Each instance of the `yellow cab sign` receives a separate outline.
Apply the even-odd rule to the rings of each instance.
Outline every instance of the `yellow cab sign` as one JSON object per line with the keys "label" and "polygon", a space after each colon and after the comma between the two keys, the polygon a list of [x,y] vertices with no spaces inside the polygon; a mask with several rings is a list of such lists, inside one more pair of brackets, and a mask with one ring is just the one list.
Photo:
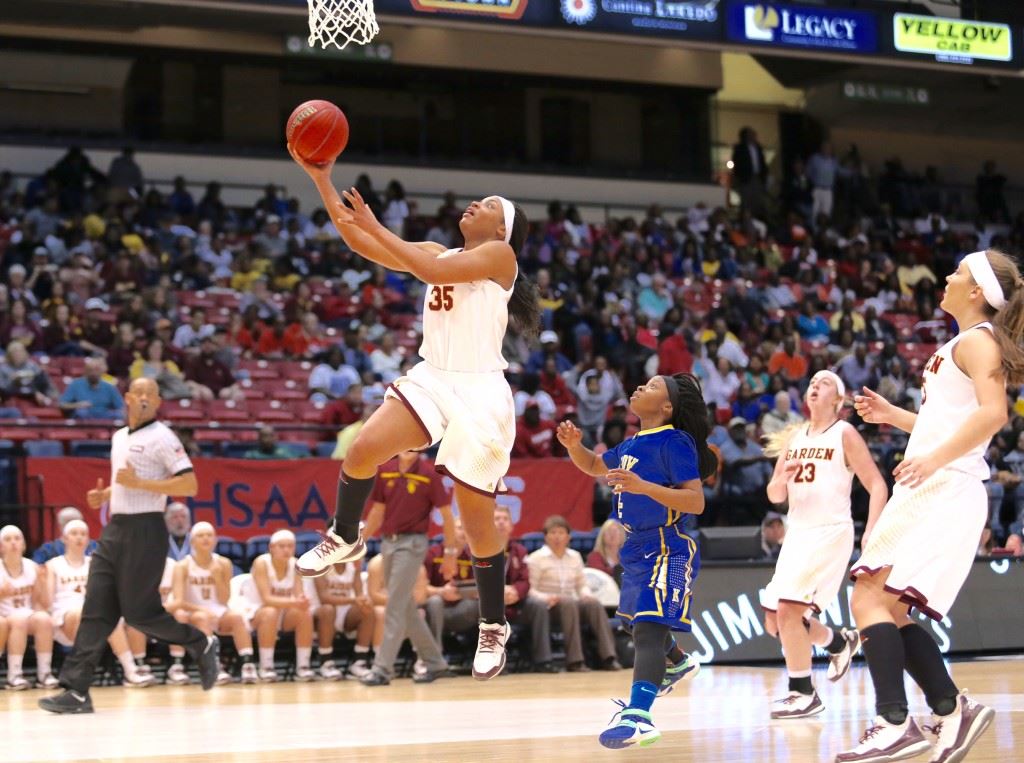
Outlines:
{"label": "yellow cab sign", "polygon": [[968,62],[973,59],[993,61],[1010,62],[1013,57],[1012,29],[1006,24],[964,20],[900,13],[895,13],[893,21],[894,46],[899,52],[933,55],[940,61],[947,60]]}

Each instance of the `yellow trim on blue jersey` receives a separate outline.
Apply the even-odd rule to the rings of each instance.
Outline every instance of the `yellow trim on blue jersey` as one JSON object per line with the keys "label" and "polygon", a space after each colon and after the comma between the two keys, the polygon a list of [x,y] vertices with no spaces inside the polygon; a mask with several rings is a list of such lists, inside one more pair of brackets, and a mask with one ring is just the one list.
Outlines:
{"label": "yellow trim on blue jersey", "polygon": [[652,615],[660,617],[664,616],[663,600],[667,581],[667,571],[666,566],[669,560],[669,552],[667,547],[663,528],[659,528],[659,533],[661,545],[661,551],[655,563],[648,587],[654,589],[657,610],[637,612],[635,616]]}
{"label": "yellow trim on blue jersey", "polygon": [[646,430],[641,430],[634,434],[633,439],[641,436],[655,433],[674,428],[671,424],[663,425],[662,426]]}

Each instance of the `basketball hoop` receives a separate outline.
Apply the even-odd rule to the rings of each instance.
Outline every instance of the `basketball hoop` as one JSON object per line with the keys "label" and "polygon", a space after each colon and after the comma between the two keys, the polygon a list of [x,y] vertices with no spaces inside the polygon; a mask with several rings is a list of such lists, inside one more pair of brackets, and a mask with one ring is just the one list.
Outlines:
{"label": "basketball hoop", "polygon": [[343,49],[350,43],[364,45],[371,41],[380,31],[374,13],[373,0],[307,0],[309,9],[309,21],[310,35],[307,42],[311,48],[318,41],[323,49],[331,45]]}

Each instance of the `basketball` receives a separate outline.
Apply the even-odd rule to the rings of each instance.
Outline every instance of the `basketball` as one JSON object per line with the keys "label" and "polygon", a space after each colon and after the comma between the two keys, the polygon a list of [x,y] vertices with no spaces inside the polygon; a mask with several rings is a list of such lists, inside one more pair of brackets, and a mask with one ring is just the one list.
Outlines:
{"label": "basketball", "polygon": [[314,164],[323,164],[336,158],[346,147],[349,135],[349,125],[344,113],[333,103],[322,100],[312,100],[303,103],[294,110],[288,120],[286,130],[286,138],[300,157]]}

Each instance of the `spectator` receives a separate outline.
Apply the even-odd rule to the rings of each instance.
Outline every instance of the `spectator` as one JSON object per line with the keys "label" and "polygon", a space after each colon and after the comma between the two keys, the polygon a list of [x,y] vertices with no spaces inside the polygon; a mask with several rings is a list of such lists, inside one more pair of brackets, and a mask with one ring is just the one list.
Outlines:
{"label": "spectator", "polygon": [[363,398],[363,384],[356,382],[349,387],[342,399],[332,401],[324,407],[322,422],[325,426],[329,426],[338,429],[342,429],[360,420],[366,407]]}
{"label": "spectator", "polygon": [[765,369],[764,361],[760,353],[756,353],[751,355],[749,364],[742,375],[741,380],[749,385],[752,392],[756,395],[763,395],[767,390],[770,383],[770,376]]}
{"label": "spectator", "polygon": [[656,272],[651,278],[651,284],[640,291],[637,302],[638,308],[644,313],[655,320],[660,321],[666,314],[673,303],[672,294],[667,285],[667,280],[662,272]]}
{"label": "spectator", "polygon": [[198,391],[205,399],[209,399],[207,395],[219,399],[239,401],[244,399],[244,395],[227,365],[216,357],[217,347],[213,335],[207,335],[201,340],[199,354],[189,358],[186,362],[184,371],[186,379],[206,389]]}
{"label": "spectator", "polygon": [[738,389],[736,400],[732,404],[732,415],[744,418],[748,423],[756,424],[761,417],[763,412],[760,400],[760,396],[755,394],[749,384],[742,381]]}
{"label": "spectator", "polygon": [[719,356],[714,364],[709,363],[705,366],[706,380],[703,385],[703,394],[706,402],[715,404],[719,408],[727,409],[731,408],[731,402],[733,397],[739,389],[741,384],[738,374],[735,373],[729,360]]}
{"label": "spectator", "polygon": [[[24,299],[18,298],[11,300],[9,313],[0,325],[0,342],[5,345],[15,341],[19,342],[30,352],[40,349],[42,337],[39,329],[29,314],[29,307]],[[17,272],[19,265],[11,269]]]}
{"label": "spectator", "polygon": [[348,450],[363,426],[372,414],[382,404],[384,397],[380,395],[365,403],[359,420],[352,423],[342,429],[337,435],[336,446],[330,457],[334,460],[344,460]]}
{"label": "spectator", "polygon": [[721,455],[723,462],[723,474],[722,495],[728,502],[729,509],[734,512],[732,518],[759,521],[765,516],[768,506],[765,488],[772,472],[772,465],[757,444],[748,438],[747,421],[740,417],[733,417],[728,424],[729,440],[721,446]]}
{"label": "spectator", "polygon": [[101,357],[86,358],[82,377],[72,380],[60,398],[60,406],[63,411],[70,414],[73,418],[92,419],[116,419],[124,417],[124,402],[116,387],[102,379],[106,372],[106,360]]}
{"label": "spectator", "polygon": [[788,392],[780,391],[775,394],[773,408],[765,413],[761,420],[761,430],[764,435],[772,434],[782,430],[789,426],[803,422],[805,418],[794,410],[792,398]]}
{"label": "spectator", "polygon": [[926,264],[914,262],[913,255],[906,251],[900,255],[899,265],[896,271],[900,286],[901,294],[905,297],[913,297],[918,291],[919,285],[925,284],[928,289],[932,289],[938,280],[932,270]]}
{"label": "spectator", "polygon": [[619,586],[621,584],[623,569],[620,558],[620,551],[625,541],[625,531],[621,524],[615,519],[608,519],[602,524],[593,549],[589,554],[586,561],[586,566],[602,571],[612,577]]}
{"label": "spectator", "polygon": [[[32,560],[39,565],[44,565],[47,561],[65,554],[64,529],[69,522],[73,520],[85,521],[80,510],[72,506],[66,506],[56,513],[57,536],[54,540],[43,544],[32,555]],[[84,551],[85,555],[91,555],[96,549],[98,545],[96,539],[90,539]]]}
{"label": "spectator", "polygon": [[520,388],[514,395],[514,405],[516,417],[520,417],[525,413],[526,407],[532,403],[537,405],[542,419],[547,421],[554,418],[556,411],[556,406],[549,394],[540,388],[540,376],[536,373],[528,372],[521,375],[519,384]]}
{"label": "spectator", "polygon": [[545,367],[546,360],[549,356],[555,359],[556,369],[559,374],[564,374],[572,369],[572,362],[559,351],[560,341],[559,335],[554,330],[545,330],[540,333],[539,339],[541,348],[530,353],[526,366],[526,371],[537,374]]}
{"label": "spectator", "polygon": [[367,538],[382,533],[381,554],[387,578],[387,599],[383,642],[377,650],[372,671],[360,679],[365,686],[389,685],[400,645],[408,636],[426,669],[413,677],[415,682],[424,683],[452,675],[438,644],[420,614],[412,594],[428,549],[427,532],[431,510],[437,508],[442,518],[445,531],[444,559],[440,569],[445,580],[454,579],[456,572],[456,560],[462,549],[457,542],[449,497],[431,463],[414,451],[405,451],[378,468],[364,533]]}
{"label": "spectator", "polygon": [[257,446],[247,451],[243,457],[250,459],[267,460],[290,459],[295,458],[295,454],[286,447],[277,443],[276,434],[272,426],[264,424],[259,427]]}
{"label": "spectator", "polygon": [[31,683],[23,676],[22,665],[29,635],[33,637],[35,650],[38,681],[42,688],[52,689],[60,685],[51,671],[53,644],[53,623],[47,610],[48,594],[46,570],[24,556],[25,540],[21,530],[12,524],[0,528],[0,609],[0,628],[7,638],[7,689],[17,691],[29,689]]}
{"label": "spectator", "polygon": [[375,376],[379,377],[384,384],[391,384],[400,374],[400,368],[406,354],[401,349],[397,347],[394,334],[390,330],[381,336],[378,346],[370,354],[371,368]]}
{"label": "spectator", "polygon": [[556,426],[554,422],[542,419],[539,406],[534,400],[527,404],[522,416],[517,419],[516,434],[511,456],[518,458],[543,458],[552,456],[553,445],[555,441],[554,436]]}
{"label": "spectator", "polygon": [[804,221],[813,221],[813,199],[811,182],[805,171],[805,163],[800,159],[795,159],[789,176],[786,180],[783,191],[783,201],[786,208],[797,212]]}
{"label": "spectator", "polygon": [[834,190],[838,174],[846,172],[839,165],[833,153],[830,141],[823,141],[818,152],[810,157],[806,166],[806,173],[812,188],[812,205],[810,222],[816,226],[822,214],[828,221],[832,217],[834,201]]}
{"label": "spectator", "polygon": [[328,350],[325,360],[313,369],[309,378],[310,399],[315,402],[322,402],[343,397],[351,385],[360,382],[360,375],[356,369],[344,363],[344,354],[340,346],[335,345]]}
{"label": "spectator", "polygon": [[694,360],[686,339],[687,327],[681,322],[671,327],[671,332],[661,331],[662,340],[657,348],[659,363],[657,371],[658,375],[673,375],[677,373],[687,373],[691,372]]}
{"label": "spectator", "polygon": [[256,353],[259,357],[280,359],[284,357],[286,348],[286,332],[288,327],[283,314],[277,314],[272,320],[271,325],[267,326],[260,334],[257,343]]}
{"label": "spectator", "polygon": [[157,383],[161,398],[168,400],[194,399],[204,401],[213,400],[212,391],[194,382],[186,381],[178,365],[173,360],[164,360],[165,344],[160,338],[153,338],[146,344],[145,357],[137,357],[128,370],[129,378],[134,379],[142,377],[154,379]]}
{"label": "spectator", "polygon": [[1000,481],[1004,484],[1006,496],[1013,501],[1014,509],[1014,524],[1019,525],[1024,522],[1024,477],[1024,430],[1021,430],[1017,436],[1014,449],[1003,458],[1003,465],[1007,468]]}
{"label": "spectator", "polygon": [[454,519],[454,541],[451,547],[458,549],[458,555],[455,559],[455,572],[451,574],[451,565],[445,542],[433,544],[427,551],[424,562],[428,579],[425,609],[426,620],[438,645],[443,645],[443,633],[462,633],[475,632],[479,617],[479,606],[472,564],[472,558],[460,520]]}
{"label": "spectator", "polygon": [[144,188],[144,179],[142,171],[134,158],[134,149],[130,147],[124,147],[121,154],[112,160],[108,170],[108,181],[112,190],[116,192],[118,201],[124,201],[130,198],[140,198]]}
{"label": "spectator", "polygon": [[742,344],[737,336],[729,330],[725,320],[721,318],[716,318],[713,323],[712,328],[704,331],[701,339],[704,344],[714,340],[717,344],[717,357],[727,359],[734,368],[745,368],[748,364],[749,358],[742,348]]}
{"label": "spectator", "polygon": [[828,341],[830,334],[829,322],[821,315],[816,313],[813,302],[806,299],[801,305],[800,314],[797,318],[797,328],[802,338],[812,342],[823,342]]}
{"label": "spectator", "polygon": [[761,523],[761,546],[766,560],[777,560],[786,535],[786,528],[782,515],[773,511],[768,511]]}
{"label": "spectator", "polygon": [[361,347],[365,330],[359,320],[352,320],[346,327],[344,334],[344,343],[342,347],[345,364],[355,370],[360,377],[367,372],[372,372],[372,367],[369,356]]}
{"label": "spectator", "polygon": [[260,233],[253,238],[253,243],[259,250],[268,254],[271,260],[275,260],[283,256],[287,249],[287,235],[282,231],[281,219],[278,214],[274,213],[266,216]]}
{"label": "spectator", "polygon": [[409,206],[406,200],[403,186],[396,180],[391,180],[385,191],[385,204],[381,219],[384,226],[397,236],[404,237],[405,220],[410,216]]}
{"label": "spectator", "polygon": [[593,442],[600,441],[608,407],[612,403],[615,392],[613,385],[601,385],[602,375],[598,370],[592,369],[584,372],[577,385],[577,403],[576,410],[579,420],[579,426],[584,432],[584,436]]}
{"label": "spectator", "polygon": [[581,623],[589,627],[597,642],[600,670],[616,670],[620,668],[616,658],[614,640],[607,616],[599,601],[590,592],[586,584],[583,561],[579,552],[569,548],[571,530],[566,519],[554,514],[546,519],[544,527],[545,546],[526,557],[530,578],[530,597],[537,599],[550,610],[553,627],[560,627],[564,635],[567,671],[574,672],[587,670],[582,646]]}
{"label": "spectator", "polygon": [[175,501],[169,503],[165,509],[164,514],[165,523],[168,531],[169,541],[168,557],[177,562],[188,557],[191,552],[191,534],[192,522],[190,508],[182,502]]}
{"label": "spectator", "polygon": [[174,346],[181,350],[197,347],[202,339],[212,334],[214,326],[205,323],[206,314],[204,309],[194,307],[189,316],[189,322],[178,327],[174,334],[173,342]]}
{"label": "spectator", "polygon": [[81,356],[87,353],[80,343],[81,331],[76,321],[72,319],[70,309],[67,304],[60,304],[55,307],[54,315],[42,332],[42,347],[50,356]]}
{"label": "spectator", "polygon": [[867,347],[863,342],[859,342],[854,345],[854,352],[846,355],[836,366],[836,371],[842,379],[848,390],[859,390],[869,382],[874,373],[874,362],[867,354]]}
{"label": "spectator", "polygon": [[766,204],[768,171],[763,150],[757,139],[757,134],[753,128],[743,127],[739,133],[739,142],[733,146],[731,161],[733,187],[741,197],[741,209],[747,210],[756,217],[764,215]]}
{"label": "spectator", "polygon": [[0,395],[4,400],[15,399],[25,400],[42,407],[50,407],[57,393],[48,375],[33,361],[29,359],[28,351],[21,342],[14,340],[7,345],[5,358],[0,364]]}
{"label": "spectator", "polygon": [[[192,195],[188,190],[186,181],[184,177],[179,175],[174,178],[173,183],[173,189],[167,200],[168,205],[173,212],[184,219],[188,218],[192,215],[196,208],[195,202]],[[211,219],[207,218],[207,222],[213,222]]]}
{"label": "spectator", "polygon": [[804,379],[808,369],[808,360],[798,349],[795,339],[788,337],[783,342],[783,346],[773,354],[769,360],[768,369],[769,374],[773,375],[781,373],[787,382],[795,384]]}

